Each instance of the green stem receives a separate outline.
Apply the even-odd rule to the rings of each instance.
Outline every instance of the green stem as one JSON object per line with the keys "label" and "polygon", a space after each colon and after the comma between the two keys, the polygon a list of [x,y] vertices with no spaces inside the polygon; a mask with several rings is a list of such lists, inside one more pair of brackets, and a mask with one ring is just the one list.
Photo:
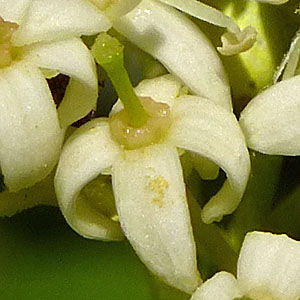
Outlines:
{"label": "green stem", "polygon": [[143,107],[139,99],[135,93],[131,83],[127,72],[124,66],[123,50],[124,48],[122,44],[120,44],[118,40],[112,37],[105,33],[98,34],[98,36],[93,46],[92,47],[91,52],[94,57],[96,61],[107,73],[113,84],[124,107],[127,112],[129,120],[129,125],[136,127],[141,127],[146,123],[148,116]]}

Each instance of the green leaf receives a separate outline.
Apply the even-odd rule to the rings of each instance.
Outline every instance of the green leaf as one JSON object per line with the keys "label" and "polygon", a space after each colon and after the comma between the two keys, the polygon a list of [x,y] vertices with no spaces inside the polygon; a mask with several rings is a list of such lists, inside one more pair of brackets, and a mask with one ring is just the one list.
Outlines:
{"label": "green leaf", "polygon": [[10,218],[0,219],[0,273],[1,283],[0,290],[2,299],[27,300],[51,300],[55,299],[64,300],[103,299],[107,300],[140,299],[146,300],[155,299],[151,279],[147,271],[135,254],[128,242],[109,243],[87,240],[74,233],[65,222],[58,209],[47,207],[39,207]]}

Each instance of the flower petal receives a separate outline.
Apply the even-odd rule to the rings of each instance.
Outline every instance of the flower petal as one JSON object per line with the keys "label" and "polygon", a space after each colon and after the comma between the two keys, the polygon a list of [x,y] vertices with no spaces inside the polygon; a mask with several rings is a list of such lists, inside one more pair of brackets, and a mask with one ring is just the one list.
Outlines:
{"label": "flower petal", "polygon": [[110,22],[104,14],[88,1],[80,0],[32,0],[29,8],[18,29],[13,37],[13,41],[16,46],[21,46],[43,41],[44,42],[48,41],[68,39],[74,37],[79,37],[82,35],[91,35],[108,30],[111,26]]}
{"label": "flower petal", "polygon": [[10,217],[24,210],[40,205],[46,205],[57,206],[57,204],[53,181],[54,174],[52,172],[47,178],[40,182],[29,188],[23,189],[15,193],[10,192],[7,190],[0,192],[0,217],[4,217],[6,216]]}
{"label": "flower petal", "polygon": [[98,87],[95,63],[87,47],[82,43],[80,39],[75,38],[73,39],[45,44],[39,44],[27,47],[24,55],[24,59],[33,63],[40,67],[52,70],[56,70],[71,77],[70,82],[66,90],[64,98],[58,109],[59,119],[63,128],[78,120],[88,114],[96,105],[98,94]]}
{"label": "flower petal", "polygon": [[279,5],[287,2],[290,0],[257,0],[255,1],[266,3],[277,5]]}
{"label": "flower petal", "polygon": [[140,149],[128,151],[114,163],[112,171],[113,185],[118,213],[123,231],[142,260],[150,270],[171,285],[188,293],[192,293],[197,287],[200,281],[197,269],[195,246],[190,220],[180,162],[176,149],[165,144],[159,144]]}
{"label": "flower petal", "polygon": [[68,140],[63,149],[58,166],[55,178],[55,188],[59,204],[63,214],[71,227],[77,232],[85,237],[90,238],[109,240],[119,240],[123,238],[122,232],[118,223],[105,216],[99,211],[87,203],[83,203],[82,199],[78,197],[81,191],[86,184],[98,176],[102,171],[111,166],[116,157],[119,153],[119,147],[110,139],[109,125],[105,119],[96,119],[87,123],[76,131]]}
{"label": "flower petal", "polygon": [[117,18],[121,16],[126,14],[134,8],[142,0],[112,0],[114,1],[106,0],[89,0],[93,3],[101,10],[105,12],[105,14],[111,18]]}
{"label": "flower petal", "polygon": [[193,295],[191,299],[192,300],[233,300],[242,297],[243,295],[238,286],[237,280],[232,274],[222,271],[223,272],[216,273],[213,277],[209,279],[201,285]]}
{"label": "flower petal", "polygon": [[220,60],[216,52],[208,40],[200,30],[189,20],[181,13],[172,8],[158,2],[149,0],[144,0],[134,10],[125,16],[114,22],[114,27],[132,42],[156,58],[167,67],[169,71],[177,76],[190,88],[192,92],[208,98],[231,111],[231,105],[230,90],[224,70]]}
{"label": "flower petal", "polygon": [[240,201],[246,186],[250,169],[250,163],[248,151],[242,134],[234,115],[217,105],[206,99],[194,96],[181,96],[173,106],[173,125],[170,131],[170,138],[176,146],[196,153],[209,159],[221,167],[227,173],[227,179],[219,192],[214,196],[210,200],[205,206],[202,212],[202,218],[205,223],[209,223],[221,220],[223,215],[232,213],[236,208]]}
{"label": "flower petal", "polygon": [[[240,253],[238,264],[238,282],[248,296],[254,299],[274,299],[297,300],[300,296],[300,242],[294,240],[285,235],[279,235],[261,232],[253,232],[247,234]],[[266,294],[270,298],[263,298]]]}
{"label": "flower petal", "polygon": [[6,21],[14,22],[15,23],[20,24],[21,21],[25,14],[27,9],[30,4],[31,0],[8,0],[10,1],[4,0],[0,0],[0,16]]}
{"label": "flower petal", "polygon": [[[171,74],[167,74],[158,77],[141,81],[135,89],[136,94],[140,97],[149,97],[158,102],[162,102],[167,104],[171,107],[174,103],[174,99],[178,96],[182,87],[182,83]],[[111,115],[116,113],[123,109],[123,104],[119,99],[111,110]]]}
{"label": "flower petal", "polygon": [[217,47],[218,50],[222,55],[229,56],[241,53],[246,51],[250,49],[255,44],[257,35],[257,31],[252,27],[248,26],[241,31],[237,33],[228,32],[222,35],[221,39],[222,41],[222,47]]}
{"label": "flower petal", "polygon": [[5,183],[10,191],[16,191],[30,186],[41,180],[47,176],[53,168],[58,159],[63,138],[63,133],[59,125],[55,104],[52,99],[50,91],[42,74],[35,66],[25,65],[16,62],[13,66],[0,70],[0,100],[1,106],[0,115],[0,160],[1,168],[5,178]]}
{"label": "flower petal", "polygon": [[171,74],[167,74],[154,78],[150,79],[146,79],[139,83],[139,84],[135,89],[136,93],[141,97],[150,97],[154,100],[158,102],[162,102],[172,106],[175,98],[178,96],[183,85],[176,77]]}
{"label": "flower petal", "polygon": [[217,178],[219,174],[219,166],[207,159],[195,153],[191,153],[191,157],[193,164],[194,167],[198,173],[201,178],[205,180],[213,180]]}
{"label": "flower petal", "polygon": [[300,155],[300,120],[299,116],[300,106],[300,95],[299,91],[300,79],[300,75],[280,82],[272,86],[254,98],[250,102],[241,114],[240,124],[246,138],[248,147],[263,153],[275,155]]}

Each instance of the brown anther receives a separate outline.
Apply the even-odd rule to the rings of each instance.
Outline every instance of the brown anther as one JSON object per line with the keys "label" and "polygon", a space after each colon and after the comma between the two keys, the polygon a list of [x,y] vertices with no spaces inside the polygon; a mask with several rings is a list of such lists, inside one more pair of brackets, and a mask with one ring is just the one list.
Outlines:
{"label": "brown anther", "polygon": [[139,98],[142,104],[149,117],[146,123],[141,127],[136,128],[129,125],[129,121],[127,113],[124,109],[110,118],[110,129],[113,139],[121,145],[126,149],[135,149],[151,145],[152,144],[160,142],[166,135],[171,124],[170,108],[167,104],[153,101],[150,97]]}

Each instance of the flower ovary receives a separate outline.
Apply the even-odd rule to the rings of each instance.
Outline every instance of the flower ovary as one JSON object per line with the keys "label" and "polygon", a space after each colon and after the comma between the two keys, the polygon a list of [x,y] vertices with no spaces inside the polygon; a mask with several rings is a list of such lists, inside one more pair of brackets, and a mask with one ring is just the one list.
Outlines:
{"label": "flower ovary", "polygon": [[126,149],[130,150],[148,146],[159,142],[165,137],[171,124],[170,108],[167,104],[153,101],[150,97],[144,97],[139,99],[140,100],[145,110],[149,116],[145,124],[140,127],[134,127],[129,124],[129,120],[127,112],[123,110],[111,116],[109,124],[110,124],[110,129],[112,136],[112,138]]}

